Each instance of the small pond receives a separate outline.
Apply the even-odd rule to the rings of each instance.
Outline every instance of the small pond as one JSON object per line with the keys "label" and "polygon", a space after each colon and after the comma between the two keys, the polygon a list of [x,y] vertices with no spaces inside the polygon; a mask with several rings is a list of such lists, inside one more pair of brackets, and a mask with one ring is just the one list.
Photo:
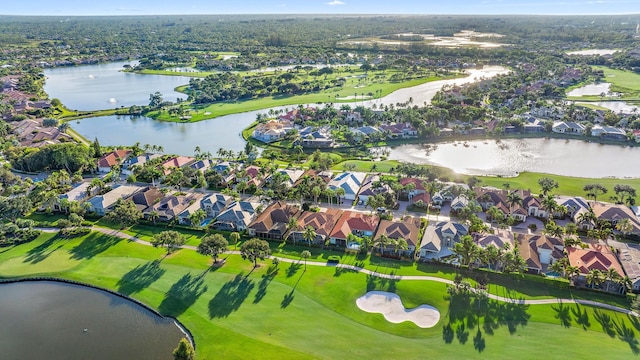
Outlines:
{"label": "small pond", "polygon": [[3,359],[91,360],[135,359],[142,360],[173,359],[172,352],[184,335],[172,320],[160,317],[143,307],[128,300],[104,291],[82,286],[50,281],[36,281],[4,284],[0,284],[0,318],[2,322],[0,329],[0,347]]}

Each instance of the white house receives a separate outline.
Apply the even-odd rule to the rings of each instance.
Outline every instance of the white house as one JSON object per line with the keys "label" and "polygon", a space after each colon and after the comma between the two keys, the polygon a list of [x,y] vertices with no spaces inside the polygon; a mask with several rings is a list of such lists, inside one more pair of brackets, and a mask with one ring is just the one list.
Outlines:
{"label": "white house", "polygon": [[366,177],[366,173],[356,172],[345,172],[340,174],[335,177],[328,183],[328,187],[334,191],[340,188],[344,189],[345,195],[344,193],[343,199],[353,201],[356,197],[361,186],[363,182]]}
{"label": "white house", "polygon": [[126,199],[145,188],[132,185],[115,185],[112,190],[105,194],[96,196],[88,201],[89,205],[88,211],[96,214],[100,216],[103,216],[110,211],[117,201],[119,199]]}

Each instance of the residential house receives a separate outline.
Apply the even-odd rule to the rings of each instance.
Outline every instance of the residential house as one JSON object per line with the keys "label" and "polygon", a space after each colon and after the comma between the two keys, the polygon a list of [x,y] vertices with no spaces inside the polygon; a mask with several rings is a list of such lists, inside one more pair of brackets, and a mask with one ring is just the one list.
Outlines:
{"label": "residential house", "polygon": [[335,144],[330,133],[330,127],[322,127],[318,128],[312,127],[307,127],[299,130],[299,141],[300,145],[304,147],[317,148],[326,148],[333,147]]}
{"label": "residential house", "polygon": [[625,205],[596,202],[592,202],[590,205],[597,219],[601,220],[605,220],[609,222],[614,226],[622,219],[629,219],[632,226],[631,234],[632,233],[640,236],[640,221],[633,211]]}
{"label": "residential house", "polygon": [[421,260],[436,259],[444,258],[453,254],[451,250],[456,243],[460,242],[461,237],[468,234],[468,229],[465,225],[448,221],[436,222],[438,223],[431,222],[425,230],[420,244],[419,257]]}
{"label": "residential house", "polygon": [[243,171],[244,176],[240,179],[236,173],[236,182],[240,182],[245,181],[248,187],[254,186],[256,189],[261,188],[264,184],[265,180],[265,176],[261,172],[261,168],[255,165],[251,165],[247,167]]}
{"label": "residential house", "polygon": [[[420,241],[419,236],[421,224],[421,220],[422,219],[408,216],[405,219],[396,221],[392,220],[381,220],[375,235],[373,239],[375,244],[384,235],[393,240],[404,239],[407,243],[408,248],[399,252],[405,255],[409,255],[415,252],[416,248]],[[394,251],[394,245],[389,245],[384,248],[383,252],[387,252]]]}
{"label": "residential house", "polygon": [[257,209],[260,205],[259,203],[244,201],[237,201],[239,202],[234,202],[228,205],[226,209],[219,214],[212,226],[215,229],[229,231],[235,231],[240,232],[246,230],[249,225],[255,218],[257,214]]}
{"label": "residential house", "polygon": [[396,139],[402,139],[417,138],[418,134],[417,129],[407,122],[405,123],[400,123],[384,124],[379,126],[380,130],[389,134],[389,138]]}
{"label": "residential house", "polygon": [[204,173],[212,167],[215,163],[216,162],[210,159],[201,159],[194,162],[190,165],[189,166],[194,169]]}
{"label": "residential house", "polygon": [[640,244],[633,243],[611,242],[616,249],[618,254],[618,258],[626,275],[631,279],[631,290],[636,293],[640,292]]}
{"label": "residential house", "polygon": [[[582,211],[587,211],[590,207],[586,199],[579,197],[560,196],[556,196],[555,198],[558,205],[563,207],[567,210],[566,215],[575,221],[578,213]],[[554,217],[559,218],[563,216],[561,212],[554,213]]]}
{"label": "residential house", "polygon": [[203,196],[202,194],[196,193],[190,193],[185,195],[171,195],[164,197],[158,202],[146,209],[143,214],[148,218],[152,212],[156,212],[158,215],[158,221],[169,222],[175,219],[186,209],[196,203],[199,203]]}
{"label": "residential house", "polygon": [[94,213],[99,216],[103,216],[112,210],[113,207],[119,199],[126,199],[145,188],[132,185],[121,185],[115,184],[112,190],[102,195],[97,195],[88,201],[89,204],[88,211]]}
{"label": "residential house", "polygon": [[595,137],[599,137],[603,139],[613,140],[620,141],[627,141],[627,136],[625,131],[621,129],[605,125],[594,125],[591,131],[591,135]]}
{"label": "residential house", "polygon": [[132,156],[127,158],[122,164],[122,174],[128,176],[134,173],[133,172],[135,167],[141,167],[145,164],[151,160],[161,157],[161,154],[151,154],[148,153],[137,156]]}
{"label": "residential house", "polygon": [[425,181],[421,179],[415,178],[403,178],[398,182],[405,188],[411,184],[412,184],[413,189],[409,191],[403,191],[403,193],[407,195],[408,200],[411,201],[414,196],[420,194],[425,194],[426,190],[424,185]]}
{"label": "residential house", "polygon": [[305,179],[306,178],[320,178],[327,184],[330,182],[333,177],[334,174],[330,171],[321,171],[313,169],[308,169],[297,179],[293,186],[296,187],[302,183]]}
{"label": "residential house", "polygon": [[234,202],[234,200],[232,197],[222,194],[218,193],[214,193],[204,197],[201,201],[201,208],[204,209],[207,214],[207,217],[211,218],[215,218],[219,216],[228,206]]}
{"label": "residential house", "polygon": [[553,123],[552,132],[558,133],[574,135],[584,135],[586,129],[584,125],[574,122],[557,121]]}
{"label": "residential house", "polygon": [[94,189],[90,190],[90,182],[82,182],[75,185],[72,189],[65,193],[58,196],[58,200],[53,205],[53,211],[63,211],[63,200],[70,202],[76,202],[80,203],[86,200],[91,196],[95,195],[98,189]]}
{"label": "residential house", "polygon": [[421,193],[411,197],[410,202],[410,204],[415,205],[422,207],[426,207],[430,205],[431,199],[428,193]]}
{"label": "residential house", "polygon": [[392,191],[389,186],[380,182],[380,175],[368,175],[364,180],[358,193],[358,199],[364,203],[366,203],[369,197],[371,197],[380,194],[388,193]]}
{"label": "residential house", "polygon": [[293,121],[285,120],[270,120],[265,123],[257,125],[252,134],[252,137],[257,140],[265,143],[269,143],[277,141],[285,137],[289,131],[294,130],[294,125]]}
{"label": "residential house", "polygon": [[523,199],[522,203],[522,207],[527,211],[528,216],[532,216],[540,218],[548,218],[549,216],[548,212],[544,209],[538,196],[530,195]]}
{"label": "residential house", "polygon": [[183,225],[192,226],[203,226],[209,223],[210,219],[205,218],[199,223],[201,224],[194,225],[191,220],[191,216],[199,210],[202,210],[202,206],[201,201],[195,201],[189,206],[178,214],[177,217],[179,224]]}
{"label": "residential house", "polygon": [[150,186],[143,189],[137,193],[131,198],[135,205],[137,209],[143,212],[148,208],[162,199],[164,195],[158,188],[153,186]]}
{"label": "residential house", "polygon": [[283,240],[288,230],[288,225],[291,218],[297,218],[301,212],[297,206],[287,204],[284,202],[279,201],[272,204],[268,207],[249,225],[247,229],[250,236],[256,236],[260,238],[274,240]]}
{"label": "residential house", "polygon": [[537,274],[546,272],[549,265],[564,257],[563,251],[564,249],[564,242],[561,238],[557,238],[544,235],[534,235],[518,234],[516,239],[519,245],[518,247],[520,254],[525,261],[529,272]]}
{"label": "residential house", "polygon": [[111,172],[113,166],[120,166],[123,161],[131,154],[131,150],[125,150],[121,149],[119,150],[115,150],[108,153],[104,155],[98,160],[97,164],[97,168],[99,172],[103,173],[107,173]]}
{"label": "residential house", "polygon": [[[624,272],[620,263],[613,252],[610,250],[609,246],[598,244],[589,244],[587,248],[566,247],[566,250],[570,265],[579,268],[580,274],[576,280],[576,284],[590,286],[587,282],[587,276],[591,270],[598,270],[604,273],[613,268],[620,276],[624,276]],[[609,290],[612,292],[623,292],[622,287],[615,284],[609,284]],[[607,283],[599,285],[601,289],[606,289]]]}
{"label": "residential house", "polygon": [[368,215],[363,213],[346,210],[343,213],[337,221],[330,235],[329,243],[331,244],[346,247],[348,235],[351,234],[361,237],[367,237],[372,238],[380,220],[378,216],[374,215]]}
{"label": "residential house", "polygon": [[169,174],[174,170],[172,169],[180,168],[187,165],[192,162],[195,158],[182,156],[178,156],[167,160],[161,164],[162,167],[164,172],[164,176]]}
{"label": "residential house", "polygon": [[462,194],[452,200],[451,203],[450,207],[452,211],[457,212],[461,210],[467,206],[469,204],[469,200],[466,195]]}
{"label": "residential house", "polygon": [[276,171],[276,172],[281,174],[285,176],[285,185],[290,188],[294,186],[295,183],[301,178],[305,171],[304,170],[296,169],[280,169]]}
{"label": "residential house", "polygon": [[354,201],[363,182],[366,177],[366,173],[356,172],[344,172],[334,177],[328,184],[329,188],[335,191],[339,188],[341,188],[344,190],[344,194],[343,199],[351,201]]}
{"label": "residential house", "polygon": [[353,134],[353,137],[358,140],[362,140],[370,138],[372,136],[376,136],[382,133],[377,127],[371,126],[363,126],[351,130]]}
{"label": "residential house", "polygon": [[[509,191],[488,187],[479,187],[474,190],[477,196],[476,200],[483,210],[487,211],[490,207],[494,206],[503,212],[505,216],[511,216],[517,220],[522,222],[526,221],[528,214],[527,210],[520,204],[509,204],[508,200],[507,200],[510,193]],[[531,196],[530,191],[520,190],[515,190],[512,192],[517,192],[519,196],[523,200]]]}
{"label": "residential house", "polygon": [[324,212],[320,212],[304,211],[297,221],[297,229],[292,229],[289,234],[289,239],[293,242],[304,242],[308,241],[304,237],[305,230],[309,227],[313,228],[316,234],[315,239],[312,240],[312,243],[318,245],[323,245],[329,239],[331,232],[343,213],[340,209],[331,208]]}
{"label": "residential house", "polygon": [[499,249],[504,248],[508,243],[510,248],[513,248],[514,242],[514,234],[510,231],[506,229],[494,229],[494,233],[474,233],[473,236],[474,241],[480,248],[485,249],[490,246],[493,246]]}

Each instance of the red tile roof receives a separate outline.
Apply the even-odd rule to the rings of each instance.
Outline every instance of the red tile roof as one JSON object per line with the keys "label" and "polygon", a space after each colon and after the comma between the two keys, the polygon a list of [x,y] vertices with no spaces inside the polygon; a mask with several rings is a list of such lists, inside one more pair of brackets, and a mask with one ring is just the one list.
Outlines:
{"label": "red tile roof", "polygon": [[132,152],[129,150],[116,150],[106,154],[98,160],[98,167],[107,168],[113,166],[118,165]]}
{"label": "red tile roof", "polygon": [[379,217],[374,215],[367,215],[362,213],[346,210],[342,215],[334,227],[330,235],[331,238],[344,239],[354,231],[361,231],[374,232],[379,224]]}

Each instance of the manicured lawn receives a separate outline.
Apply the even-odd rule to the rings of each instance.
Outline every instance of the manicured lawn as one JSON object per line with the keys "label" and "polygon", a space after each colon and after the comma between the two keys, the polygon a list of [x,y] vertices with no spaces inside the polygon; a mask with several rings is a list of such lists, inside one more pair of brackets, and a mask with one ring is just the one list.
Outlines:
{"label": "manicured lawn", "polygon": [[493,177],[481,176],[477,178],[482,180],[481,185],[487,185],[502,188],[505,183],[510,184],[510,189],[526,189],[530,190],[534,193],[540,192],[540,187],[537,182],[541,177],[548,177],[556,180],[559,184],[559,188],[553,190],[553,194],[559,194],[573,196],[585,196],[583,188],[586,184],[599,183],[607,187],[609,193],[601,195],[600,199],[606,200],[613,192],[614,185],[619,184],[627,184],[635,188],[640,190],[640,179],[618,179],[604,178],[594,179],[554,175],[528,172],[524,172],[515,177]]}
{"label": "manicured lawn", "polygon": [[[204,106],[194,106],[194,110],[190,112],[191,118],[187,121],[194,122],[226,115],[263,109],[280,106],[306,104],[336,102],[357,102],[363,100],[363,94],[365,101],[369,99],[366,94],[383,97],[399,89],[410,87],[429,82],[444,79],[442,77],[428,76],[402,81],[389,81],[393,71],[370,73],[365,80],[357,80],[357,76],[364,76],[365,72],[353,68],[351,72],[342,71],[328,76],[325,82],[338,78],[349,77],[344,86],[340,87],[334,87],[316,92],[300,95],[279,95],[264,97],[248,100],[219,102]],[[165,111],[153,111],[145,115],[164,121],[179,121],[181,120]],[[212,73],[184,73],[162,72],[163,75],[172,75],[205,76]],[[273,75],[269,73],[240,72],[246,76],[262,76]],[[296,81],[312,80],[312,76],[307,76],[300,72]],[[443,77],[445,78],[450,78],[455,76]],[[379,78],[375,78],[376,74]]]}
{"label": "manicured lawn", "polygon": [[[119,291],[134,297],[167,314],[175,316],[194,333],[199,359],[260,357],[265,359],[342,358],[489,358],[494,359],[537,358],[541,359],[592,358],[629,359],[638,353],[638,334],[640,323],[621,314],[574,305],[541,305],[533,306],[511,305],[490,301],[486,304],[459,297],[450,300],[444,284],[421,281],[391,281],[368,277],[363,274],[329,268],[309,267],[306,273],[302,264],[281,263],[276,274],[268,274],[269,260],[253,272],[250,263],[232,254],[223,267],[208,270],[209,259],[185,249],[163,259],[163,250],[95,234],[68,240],[58,239],[49,234],[27,244],[0,250],[0,277],[47,275],[79,280]],[[355,299],[372,289],[391,291],[399,294],[408,308],[427,303],[441,311],[441,321],[432,329],[420,329],[412,323],[391,324],[379,314],[364,313],[355,306]]]}

